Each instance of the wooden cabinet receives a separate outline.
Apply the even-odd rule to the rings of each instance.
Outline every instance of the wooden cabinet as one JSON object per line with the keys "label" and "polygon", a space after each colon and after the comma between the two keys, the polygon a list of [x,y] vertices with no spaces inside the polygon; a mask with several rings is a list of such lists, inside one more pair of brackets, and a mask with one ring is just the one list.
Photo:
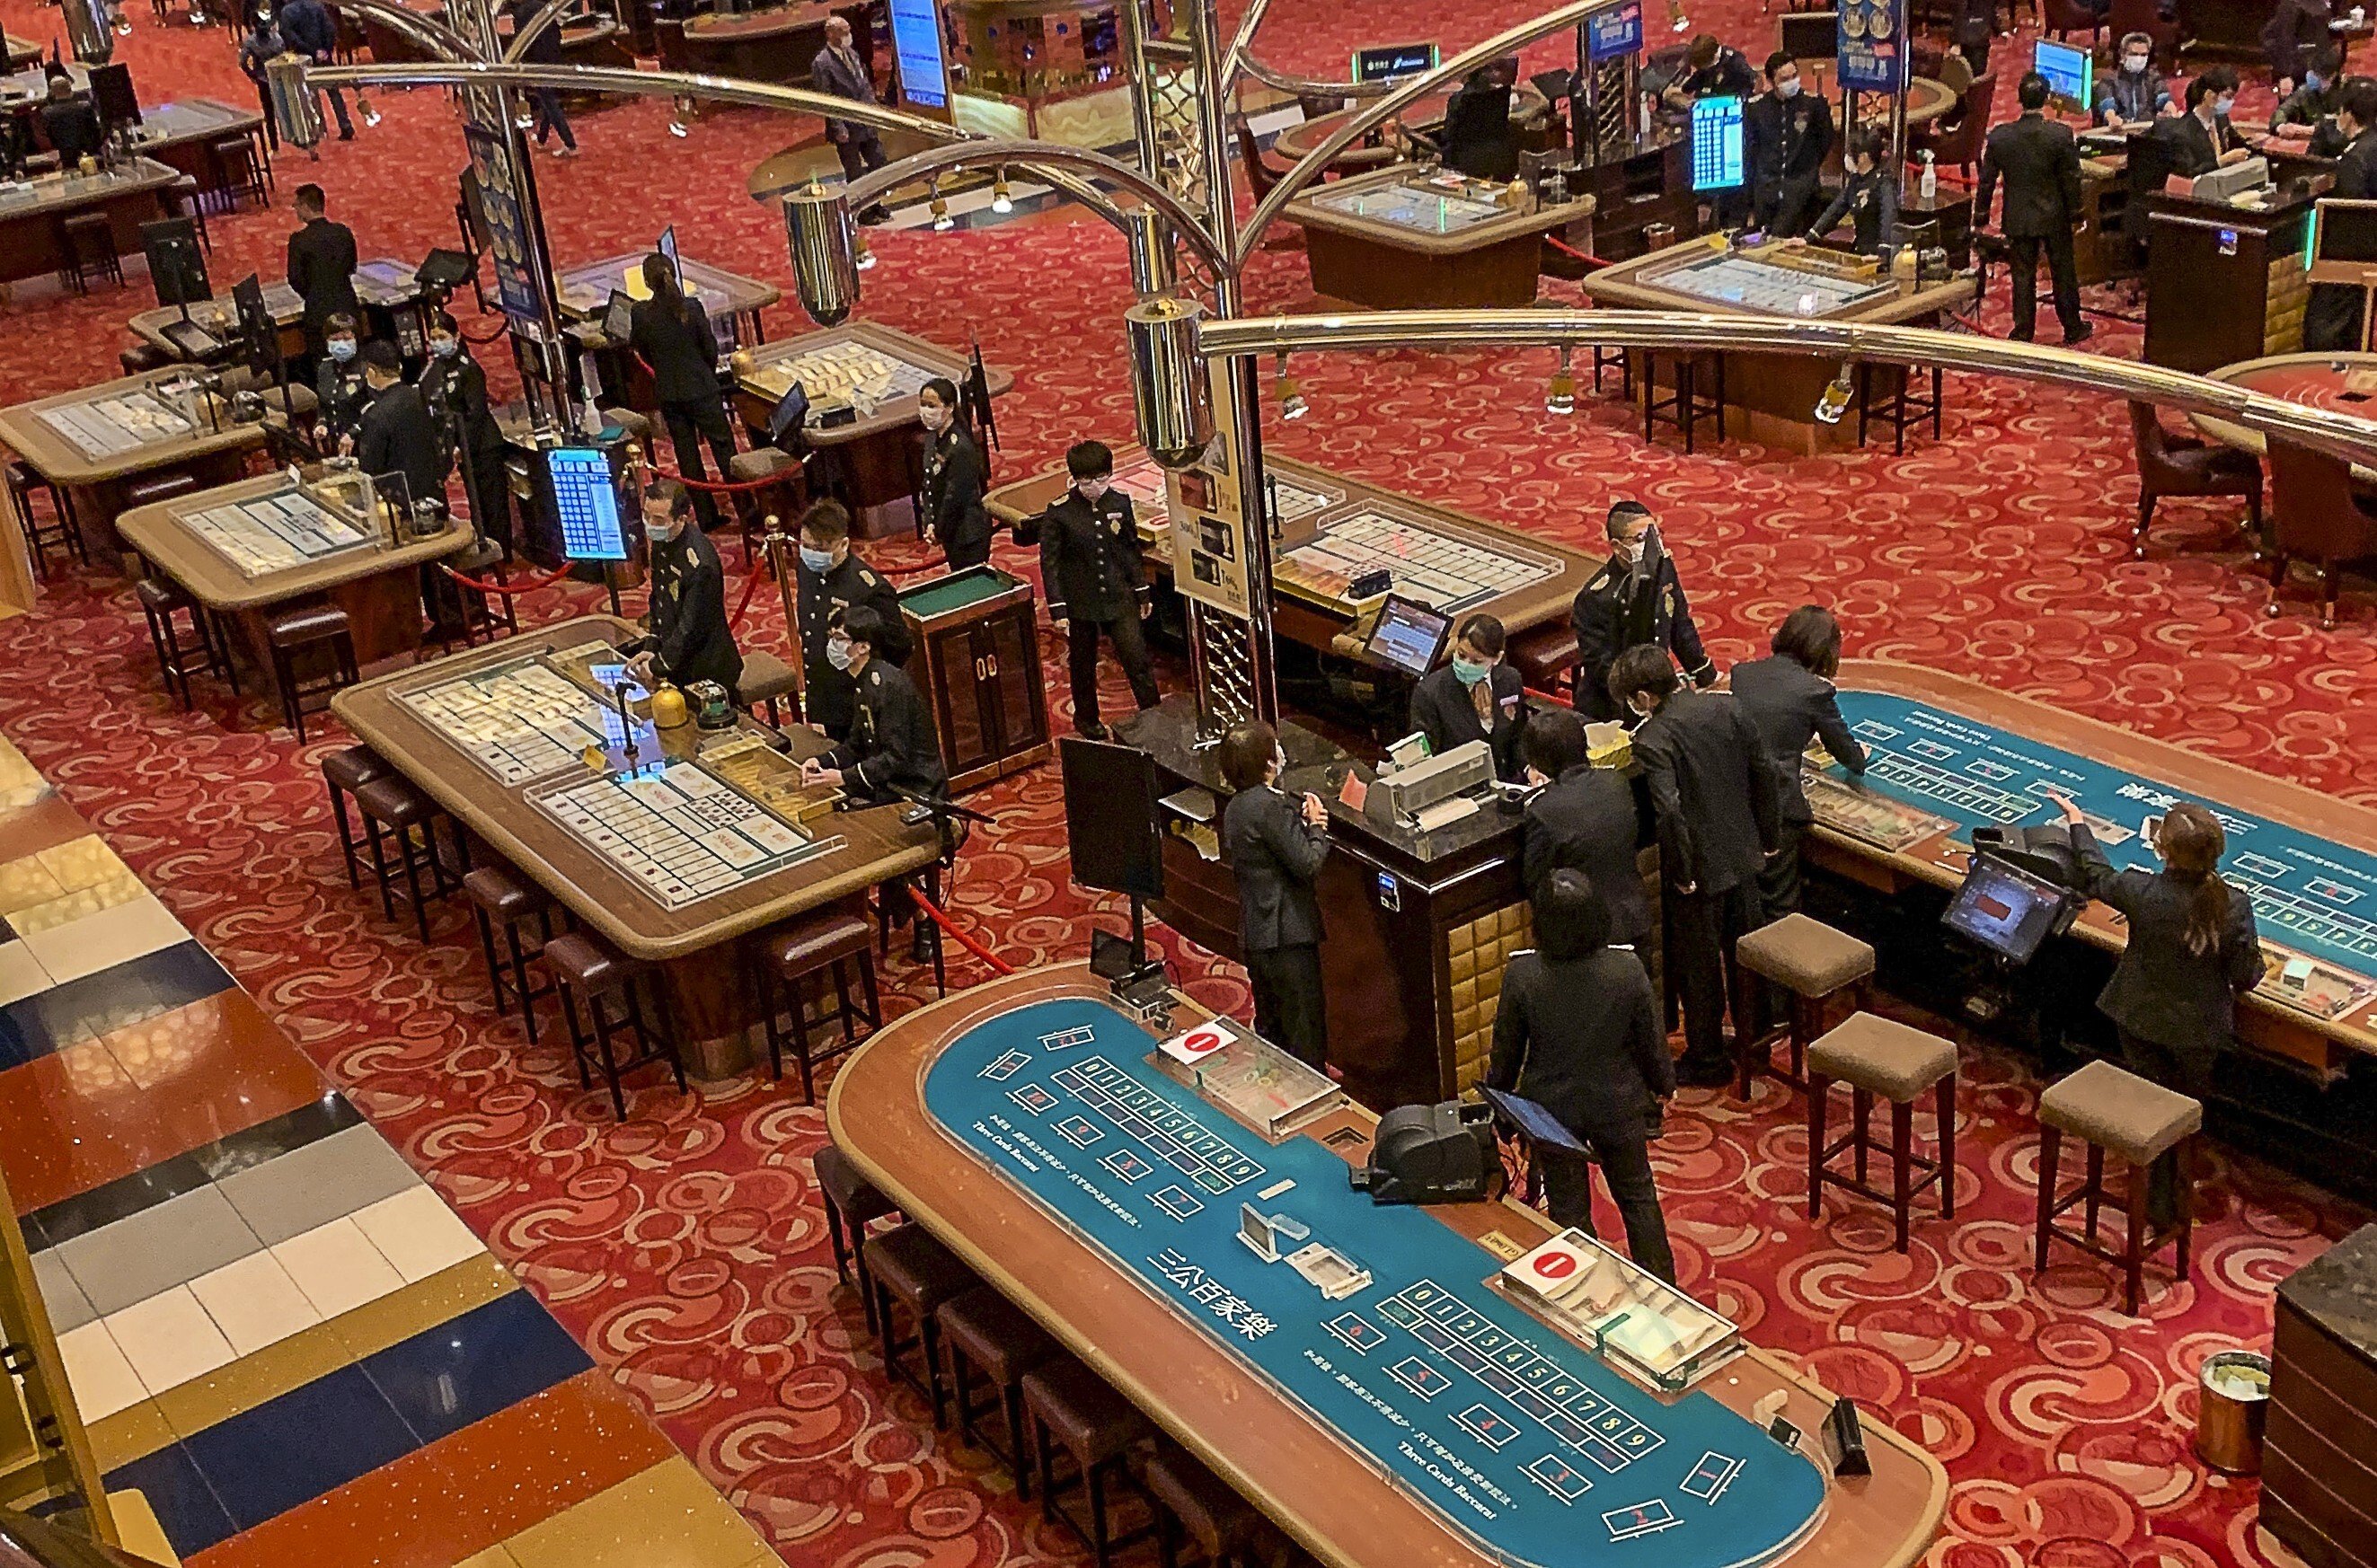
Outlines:
{"label": "wooden cabinet", "polygon": [[931,706],[951,793],[970,790],[1037,765],[1051,754],[1044,669],[1038,653],[1036,600],[1031,583],[986,564],[929,581],[901,594],[902,608],[915,646],[906,668]]}

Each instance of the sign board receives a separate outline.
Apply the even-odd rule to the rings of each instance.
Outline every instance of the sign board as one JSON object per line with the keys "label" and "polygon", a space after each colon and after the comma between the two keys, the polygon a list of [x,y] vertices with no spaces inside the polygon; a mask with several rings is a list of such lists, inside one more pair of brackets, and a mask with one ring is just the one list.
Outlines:
{"label": "sign board", "polygon": [[1216,439],[1204,462],[1165,474],[1175,587],[1183,595],[1244,620],[1249,615],[1247,533],[1231,442],[1233,402],[1238,388],[1227,367],[1233,362],[1217,356],[1208,360],[1207,368],[1212,389]]}
{"label": "sign board", "polygon": [[1847,90],[1896,92],[1902,89],[1905,77],[1905,0],[1840,0],[1838,11],[1837,66],[1840,88]]}
{"label": "sign board", "polygon": [[911,107],[947,111],[950,101],[943,28],[938,0],[890,0],[890,18],[901,95]]}
{"label": "sign board", "polygon": [[1644,39],[1642,0],[1631,1],[1613,10],[1595,14],[1587,21],[1589,58],[1595,65],[1609,59],[1632,55],[1642,52]]}
{"label": "sign board", "polygon": [[487,227],[487,249],[492,253],[500,310],[515,328],[535,340],[543,341],[547,318],[545,289],[549,277],[541,262],[543,248],[534,216],[520,199],[518,135],[498,112],[495,125],[482,125],[474,112],[463,129]]}
{"label": "sign board", "polygon": [[1436,68],[1440,62],[1440,48],[1435,43],[1409,43],[1360,49],[1352,55],[1351,77],[1355,82],[1388,81],[1415,76]]}

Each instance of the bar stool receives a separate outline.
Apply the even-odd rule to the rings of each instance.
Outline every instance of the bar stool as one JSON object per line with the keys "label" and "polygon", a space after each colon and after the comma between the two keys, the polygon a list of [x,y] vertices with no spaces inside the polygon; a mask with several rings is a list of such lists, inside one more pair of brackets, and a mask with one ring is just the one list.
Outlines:
{"label": "bar stool", "polygon": [[122,288],[124,279],[112,216],[104,211],[82,213],[55,220],[54,232],[61,261],[59,275],[61,283],[81,295],[90,292],[90,274],[94,272]]}
{"label": "bar stool", "polygon": [[324,756],[319,764],[340,840],[342,858],[352,889],[359,891],[362,866],[347,808],[349,799],[360,786],[390,775],[393,767],[368,746],[357,745]]}
{"label": "bar stool", "polygon": [[[1147,1418],[1087,1366],[1069,1355],[1025,1373],[1022,1383],[1024,1403],[1033,1419],[1034,1456],[1044,1516],[1059,1520],[1092,1550],[1099,1568],[1107,1568],[1113,1551],[1153,1533],[1153,1507],[1150,1522],[1120,1536],[1110,1535],[1105,1484],[1111,1475],[1129,1480],[1127,1458],[1133,1446],[1153,1435]],[[1067,1512],[1058,1496],[1076,1483],[1083,1486],[1090,1509],[1087,1527]],[[1054,1469],[1054,1450],[1061,1446],[1075,1461],[1076,1474],[1059,1486]]]}
{"label": "bar stool", "polygon": [[[922,1228],[912,1222],[866,1240],[861,1248],[863,1274],[875,1294],[875,1329],[886,1372],[927,1397],[936,1431],[945,1427],[947,1393],[943,1382],[938,1310],[944,1303],[981,1286],[982,1282],[966,1265]],[[895,1304],[905,1310],[916,1327],[914,1338],[900,1335],[892,1310]],[[903,1358],[912,1348],[920,1352],[921,1376],[906,1368]]]}
{"label": "bar stool", "polygon": [[[541,888],[508,866],[484,863],[464,873],[460,880],[462,893],[472,905],[496,1010],[503,1013],[511,1005],[506,995],[508,984],[518,1005],[529,1044],[537,1043],[536,1001],[554,993],[552,983],[534,985],[529,978],[528,964],[553,937],[554,899]],[[532,917],[537,924],[536,953],[523,948],[521,926]],[[508,979],[496,953],[496,929],[500,926],[509,970]]]}
{"label": "bar stool", "polygon": [[[2039,1202],[2035,1243],[2034,1274],[2047,1268],[2050,1241],[2060,1241],[2124,1269],[2125,1313],[2137,1315],[2144,1258],[2175,1240],[2177,1280],[2189,1279],[2192,1206],[2188,1195],[2194,1144],[2204,1123],[2202,1103],[2103,1061],[2093,1061],[2049,1087],[2040,1097]],[[2119,1253],[2097,1244],[2098,1214],[2104,1198],[2103,1166],[2108,1149],[2127,1163],[2125,1234]],[[2180,1209],[2173,1221],[2150,1228],[2145,1212],[2150,1167],[2164,1154],[2176,1151]],[[2088,1144],[2087,1177],[2070,1195],[2057,1196],[2057,1171],[2061,1138],[2067,1133]],[[2065,1210],[2085,1202],[2085,1233],[2076,1234],[2053,1223]]]}
{"label": "bar stool", "polygon": [[[880,1007],[871,947],[874,931],[865,914],[840,909],[759,933],[761,952],[750,968],[767,1039],[772,1078],[782,1079],[783,1042],[778,1020],[788,990],[794,1051],[806,1101],[815,1101],[815,1063],[846,1052],[864,1039],[856,1030],[862,1016],[871,1031],[880,1026]],[[842,1043],[823,1051],[815,1050],[809,1038],[805,982],[818,973],[830,973],[842,1032]],[[854,1006],[844,965],[854,960],[864,993],[864,1006]]]}
{"label": "bar stool", "polygon": [[1939,364],[1929,365],[1929,392],[1928,397],[1911,393],[1916,372],[1911,367],[1864,362],[1858,366],[1858,416],[1857,443],[1860,448],[1865,445],[1869,423],[1875,409],[1875,384],[1879,377],[1889,389],[1880,399],[1893,425],[1895,454],[1904,455],[1906,426],[1929,417],[1935,440],[1941,437],[1943,423],[1943,374]]}
{"label": "bar stool", "polygon": [[769,725],[782,728],[779,701],[787,698],[794,702],[796,718],[800,682],[799,674],[792,665],[765,648],[747,649],[735,695],[737,706],[756,715],[758,708],[765,705]]}
{"label": "bar stool", "polygon": [[251,197],[259,205],[270,204],[265,183],[264,162],[251,136],[223,137],[210,144],[209,150],[216,173],[217,191],[228,211],[233,209],[241,197]]}
{"label": "bar stool", "polygon": [[[134,591],[144,613],[152,646],[168,695],[174,695],[185,712],[193,707],[192,675],[215,673],[219,664],[204,610],[179,586],[156,576],[137,581]],[[186,611],[191,620],[190,647],[184,644],[178,615]]]}
{"label": "bar stool", "polygon": [[772,445],[759,445],[731,457],[724,475],[729,483],[762,485],[759,489],[728,497],[735,505],[747,569],[757,548],[758,521],[769,513],[788,520],[798,516],[806,500],[806,474],[801,458]]}
{"label": "bar stool", "polygon": [[[7,458],[4,471],[9,500],[29,547],[38,577],[48,580],[47,546],[59,544],[72,559],[84,565],[90,564],[88,547],[75,520],[65,492],[54,486],[20,457]],[[31,506],[31,494],[38,488],[50,497],[52,521],[42,525]]]}
{"label": "bar stool", "polygon": [[[1907,1252],[1912,1198],[1926,1186],[1938,1185],[1943,1218],[1953,1218],[1953,1194],[1956,1051],[1953,1042],[1867,1012],[1858,1012],[1814,1042],[1808,1053],[1809,1218],[1820,1218],[1823,1187],[1829,1183],[1886,1204],[1895,1216],[1895,1250]],[[1891,1104],[1893,1189],[1887,1195],[1867,1184],[1869,1155],[1873,1148],[1869,1123],[1872,1099],[1878,1094]],[[1912,1152],[1912,1104],[1926,1089],[1934,1092],[1938,1127],[1936,1158],[1920,1157]],[[1852,1088],[1852,1128],[1838,1140],[1827,1146],[1825,1129],[1829,1090],[1836,1079]],[[1830,1161],[1845,1149],[1854,1153],[1854,1179],[1832,1171]]]}
{"label": "bar stool", "polygon": [[[431,629],[432,638],[448,649],[458,638],[466,647],[474,647],[482,636],[494,641],[499,623],[508,635],[518,635],[519,625],[510,596],[490,592],[444,576],[444,587],[452,593],[459,612],[459,622],[439,621]],[[443,564],[463,576],[503,584],[508,554],[499,540],[484,537]]]}
{"label": "bar stool", "polygon": [[[1714,414],[1718,441],[1726,440],[1725,401],[1726,392],[1726,359],[1721,352],[1686,352],[1664,354],[1645,350],[1643,362],[1642,393],[1644,440],[1652,443],[1655,425],[1664,422],[1680,430],[1688,456],[1694,451],[1698,419]],[[1658,366],[1663,360],[1668,362],[1673,392],[1663,398],[1658,393]],[[1700,371],[1707,367],[1714,393],[1704,396],[1700,392]]]}
{"label": "bar stool", "polygon": [[[367,843],[386,919],[393,921],[396,888],[388,865],[384,833],[392,837],[399,850],[406,897],[412,909],[423,943],[430,941],[427,909],[430,900],[446,897],[451,890],[435,844],[439,809],[410,782],[391,772],[353,788],[352,795],[363,816]],[[424,864],[429,873],[430,886],[425,892],[421,878]]]}
{"label": "bar stool", "polygon": [[1632,399],[1634,387],[1633,364],[1630,350],[1622,347],[1596,344],[1592,347],[1593,388],[1596,396],[1601,392],[1603,376],[1606,371],[1615,369],[1620,376],[1622,397],[1629,401]]}
{"label": "bar stool", "polygon": [[[1853,1009],[1864,1012],[1869,1005],[1875,953],[1871,945],[1798,912],[1739,937],[1736,948],[1737,964],[1766,981],[1792,992],[1787,1025],[1756,1035],[1741,1030],[1737,1099],[1750,1099],[1753,1075],[1762,1074],[1804,1091],[1806,1047],[1827,1029],[1830,1004],[1843,991],[1854,988]],[[1774,1044],[1786,1037],[1790,1046],[1790,1068],[1777,1071],[1771,1061]]]}
{"label": "bar stool", "polygon": [[184,173],[166,188],[165,198],[173,209],[173,216],[189,218],[203,249],[210,255],[212,247],[205,214],[200,185],[195,175]]}
{"label": "bar stool", "polygon": [[1270,1557],[1280,1542],[1276,1532],[1253,1505],[1191,1455],[1168,1441],[1158,1439],[1156,1453],[1144,1468],[1144,1485],[1154,1504],[1157,1548],[1162,1568],[1178,1568],[1180,1538],[1184,1532],[1201,1550],[1210,1568],[1249,1568]]}
{"label": "bar stool", "polygon": [[[360,680],[347,612],[334,605],[316,604],[279,612],[267,618],[266,628],[284,722],[293,730],[300,744],[305,744],[305,703],[311,696],[328,695]],[[330,671],[308,683],[300,681],[297,671],[299,659],[309,654],[327,654]]]}
{"label": "bar stool", "polygon": [[[949,1356],[958,1428],[966,1439],[1004,1462],[1015,1483],[1019,1498],[1030,1498],[1031,1453],[1025,1439],[1021,1385],[1024,1374],[1065,1354],[1059,1345],[1036,1322],[995,1289],[985,1286],[941,1303],[936,1314]],[[1004,1447],[977,1430],[975,1421],[994,1408],[1003,1412],[1006,1428]],[[978,1368],[988,1382],[992,1403],[978,1409],[973,1398],[972,1373]]]}
{"label": "bar stool", "polygon": [[[667,1063],[680,1094],[688,1091],[682,1063],[668,1026],[665,994],[651,965],[619,952],[589,932],[574,930],[554,936],[543,944],[538,957],[556,983],[582,1087],[591,1089],[590,1059],[601,1068],[617,1120],[627,1120],[622,1077],[627,1073],[656,1062]],[[658,1024],[648,1023],[638,982],[651,979]],[[632,1032],[637,1050],[623,1058],[614,1047],[614,1030]],[[577,1001],[582,994],[591,1016],[592,1039],[579,1021]],[[605,1008],[604,997],[616,993],[621,1005],[615,1016]]]}
{"label": "bar stool", "polygon": [[873,1221],[899,1215],[896,1206],[861,1175],[854,1165],[830,1142],[817,1150],[813,1162],[838,1277],[845,1284],[852,1283],[854,1267],[864,1318],[870,1332],[877,1332],[876,1306],[862,1252]]}

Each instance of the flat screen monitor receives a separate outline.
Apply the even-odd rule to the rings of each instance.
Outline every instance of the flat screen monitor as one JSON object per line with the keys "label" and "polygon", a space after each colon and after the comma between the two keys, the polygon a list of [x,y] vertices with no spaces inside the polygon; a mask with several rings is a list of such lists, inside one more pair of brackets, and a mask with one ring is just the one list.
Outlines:
{"label": "flat screen monitor", "polygon": [[210,299],[212,293],[194,220],[183,216],[141,223],[139,232],[160,306],[191,305]]}
{"label": "flat screen monitor", "polygon": [[1824,10],[1787,14],[1780,19],[1780,50],[1797,61],[1829,60],[1835,56],[1839,42],[1837,10]]}
{"label": "flat screen monitor", "polygon": [[771,410],[769,422],[770,445],[789,453],[794,449],[790,443],[797,441],[806,424],[810,404],[803,384],[796,380],[783,393]]}
{"label": "flat screen monitor", "polygon": [[2092,104],[2093,54],[2085,49],[2042,37],[2036,42],[2034,52],[2034,69],[2048,81],[2050,96],[2068,105],[2087,109]]}
{"label": "flat screen monitor", "polygon": [[2377,264],[2377,201],[2325,197],[2314,205],[2310,246],[2310,260],[2361,265]]}
{"label": "flat screen monitor", "polygon": [[2015,963],[2027,962],[2056,928],[2071,895],[2054,883],[1984,852],[1975,856],[1965,877],[1942,916],[1942,923],[1964,937]]}
{"label": "flat screen monitor", "polygon": [[1424,676],[1433,668],[1451,633],[1451,617],[1397,595],[1388,595],[1366,645],[1370,656],[1415,677]]}
{"label": "flat screen monitor", "polygon": [[663,231],[659,237],[656,247],[657,251],[667,259],[681,291],[685,288],[684,270],[673,223]]}
{"label": "flat screen monitor", "polygon": [[1744,182],[1743,100],[1733,96],[1711,96],[1695,101],[1691,108],[1690,133],[1693,191],[1698,192],[1738,188]]}
{"label": "flat screen monitor", "polygon": [[119,61],[93,66],[90,73],[90,88],[93,107],[110,128],[121,128],[141,124],[142,113],[127,65]]}
{"label": "flat screen monitor", "polygon": [[1549,1146],[1584,1156],[1588,1152],[1572,1133],[1546,1107],[1536,1101],[1481,1085],[1480,1092],[1493,1110],[1528,1139],[1540,1146]]}
{"label": "flat screen monitor", "polygon": [[560,446],[546,451],[545,457],[561,531],[564,554],[572,561],[626,561],[628,552],[619,507],[618,491],[606,455],[596,447]]}
{"label": "flat screen monitor", "polygon": [[902,97],[909,106],[946,112],[950,103],[943,25],[937,0],[890,0],[890,23]]}
{"label": "flat screen monitor", "polygon": [[603,333],[615,344],[627,344],[632,336],[634,300],[623,290],[615,289],[610,291],[603,321]]}
{"label": "flat screen monitor", "polygon": [[1160,796],[1153,755],[1133,746],[1069,735],[1058,743],[1071,875],[1083,887],[1153,898],[1164,896],[1162,844],[1157,808]]}
{"label": "flat screen monitor", "polygon": [[1441,63],[1439,47],[1430,42],[1369,47],[1354,52],[1351,62],[1351,76],[1356,82],[1386,81],[1417,75],[1436,68]]}

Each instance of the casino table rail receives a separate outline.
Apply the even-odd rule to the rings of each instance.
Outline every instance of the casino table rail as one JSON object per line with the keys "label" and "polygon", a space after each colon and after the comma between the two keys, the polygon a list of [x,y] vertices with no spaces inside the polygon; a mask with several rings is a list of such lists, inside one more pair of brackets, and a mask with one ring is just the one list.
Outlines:
{"label": "casino table rail", "polygon": [[[1076,963],[997,980],[902,1017],[870,1039],[840,1069],[826,1110],[830,1136],[866,1177],[1325,1563],[1336,1568],[1467,1568],[1523,1560],[1487,1544],[1510,1515],[1574,1510],[1557,1559],[1567,1568],[1627,1562],[1642,1519],[1677,1514],[1646,1561],[1678,1563],[1771,1561],[1815,1568],[1900,1568],[1921,1558],[1942,1517],[1948,1483],[1937,1461],[1882,1420],[1864,1423],[1873,1473],[1829,1481],[1817,1506],[1769,1485],[1799,1464],[1741,1420],[1761,1398],[1780,1393],[1786,1420],[1812,1434],[1830,1401],[1822,1389],[1753,1346],[1681,1397],[1652,1393],[1593,1364],[1583,1382],[1649,1429],[1648,1458],[1578,1467],[1595,1485],[1564,1497],[1579,1476],[1549,1463],[1547,1432],[1519,1447],[1476,1391],[1438,1412],[1420,1384],[1371,1370],[1348,1316],[1411,1296],[1395,1274],[1416,1257],[1397,1241],[1364,1254],[1368,1221],[1400,1235],[1445,1227],[1425,1249],[1441,1284],[1465,1299],[1489,1299],[1483,1284],[1510,1257],[1555,1233],[1543,1216],[1514,1203],[1475,1203],[1392,1213],[1344,1204],[1344,1162],[1364,1159],[1374,1119],[1357,1107],[1335,1111],[1275,1147],[1138,1068],[1131,1093],[1159,1095],[1189,1149],[1214,1157],[1224,1186],[1241,1159],[1306,1173],[1296,1193],[1260,1184],[1264,1206],[1301,1213],[1328,1194],[1328,1241],[1380,1270],[1380,1283],[1341,1302],[1304,1307],[1259,1360],[1243,1352],[1219,1309],[1185,1297],[1172,1277],[1125,1265],[1062,1209],[1027,1194],[1013,1170],[983,1152],[988,1114],[961,1129],[936,1115],[949,1075],[997,1039],[1027,1007],[1087,1004],[1099,1019],[1094,1040],[1023,1051],[1035,1078],[1093,1051],[1128,1070],[1153,1039],[1110,1008],[1107,989]],[[1348,1376],[1366,1375],[1382,1399],[1428,1417],[1410,1439],[1468,1467],[1456,1487],[1451,1465],[1401,1479],[1304,1400],[1342,1383],[1330,1370],[1299,1379],[1299,1344]],[[1688,1473],[1706,1463],[1706,1433],[1723,1427],[1745,1444],[1711,1453],[1767,1462],[1741,1472],[1742,1503],[1758,1508],[1730,1531]],[[1533,1344],[1523,1381],[1562,1374],[1532,1363],[1592,1359],[1529,1318],[1504,1337]],[[1217,1276],[1241,1272],[1247,1256],[1207,1224],[1189,1263]],[[1122,1158],[1120,1137],[1083,1157],[1084,1174],[1129,1181],[1097,1158]],[[1031,1128],[1034,1141],[1073,1153],[1051,1110],[1052,1129]],[[1517,1310],[1493,1297],[1476,1315],[1499,1323]],[[1685,1481],[1672,1501],[1654,1498],[1669,1470]],[[1507,1495],[1477,1508],[1478,1481]],[[1211,1200],[1234,1221],[1239,1194]],[[1183,999],[1176,1022],[1201,1016]],[[1172,1238],[1147,1234],[1150,1253]]]}

